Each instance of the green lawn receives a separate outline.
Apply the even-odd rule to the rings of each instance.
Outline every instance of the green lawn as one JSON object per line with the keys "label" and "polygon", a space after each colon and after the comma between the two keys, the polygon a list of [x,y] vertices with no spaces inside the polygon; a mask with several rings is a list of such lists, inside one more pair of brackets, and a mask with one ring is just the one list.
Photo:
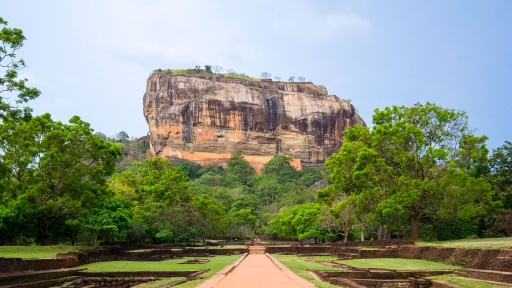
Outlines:
{"label": "green lawn", "polygon": [[297,274],[303,278],[313,283],[318,287],[323,288],[339,288],[339,286],[334,285],[321,281],[314,280],[313,276],[307,271],[308,269],[315,270],[331,270],[342,271],[338,268],[329,267],[317,262],[313,262],[304,260],[304,258],[313,258],[327,260],[335,260],[336,258],[329,256],[298,257],[294,255],[284,255],[272,254],[273,258],[274,257]]}
{"label": "green lawn", "polygon": [[81,250],[93,249],[93,246],[63,245],[52,245],[50,246],[0,246],[0,257],[9,258],[21,258],[25,259],[40,258],[51,258],[55,257],[57,253],[75,252]]}
{"label": "green lawn", "polygon": [[430,278],[440,280],[444,280],[450,284],[454,284],[462,288],[498,288],[507,287],[505,286],[499,285],[495,285],[476,280],[473,279],[469,280],[455,277],[448,275],[441,275],[437,276],[429,277]]}
{"label": "green lawn", "polygon": [[439,246],[457,248],[499,248],[512,249],[512,237],[506,237],[502,238],[494,238],[472,239],[453,240],[447,241],[434,241],[430,242],[422,241],[417,241],[415,245],[428,246]]}
{"label": "green lawn", "polygon": [[372,259],[365,259],[343,260],[336,261],[338,262],[361,268],[380,268],[385,269],[408,270],[427,270],[450,269],[455,269],[460,267],[447,264],[422,260],[409,259],[387,258],[376,258]]}
{"label": "green lawn", "polygon": [[88,271],[155,271],[178,270],[200,270],[209,268],[211,270],[206,273],[204,278],[199,280],[190,281],[186,283],[179,285],[180,288],[185,287],[194,287],[201,283],[226,266],[233,263],[243,255],[232,255],[230,256],[218,256],[209,258],[210,262],[203,264],[178,264],[179,262],[183,262],[183,259],[173,259],[162,261],[151,262],[133,261],[113,261],[92,263],[77,267],[78,268],[88,268]]}

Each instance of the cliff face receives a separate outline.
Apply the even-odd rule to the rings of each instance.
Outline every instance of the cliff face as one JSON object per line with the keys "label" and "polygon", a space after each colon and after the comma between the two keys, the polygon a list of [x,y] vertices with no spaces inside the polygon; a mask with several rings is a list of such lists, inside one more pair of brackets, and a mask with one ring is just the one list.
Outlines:
{"label": "cliff face", "polygon": [[328,95],[326,88],[309,83],[261,81],[257,82],[242,79],[223,77],[207,77],[175,76],[162,73],[153,73],[147,81],[146,92],[144,96],[144,115],[149,126],[151,137],[151,148],[154,155],[191,161],[204,165],[210,164],[217,165],[223,164],[233,152],[239,149],[243,151],[246,159],[258,170],[276,154],[283,154],[294,158],[293,165],[300,167],[302,163],[321,163],[341,147],[344,130],[355,124],[365,125],[364,121],[355,114],[355,108],[350,103],[332,95]]}

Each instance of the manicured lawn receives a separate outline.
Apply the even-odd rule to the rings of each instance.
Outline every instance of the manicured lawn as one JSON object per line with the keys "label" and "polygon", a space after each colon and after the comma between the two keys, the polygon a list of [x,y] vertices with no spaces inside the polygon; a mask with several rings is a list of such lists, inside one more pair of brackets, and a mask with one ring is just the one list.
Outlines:
{"label": "manicured lawn", "polygon": [[424,270],[453,269],[460,268],[458,267],[447,264],[422,260],[407,259],[389,258],[377,258],[373,259],[365,259],[343,260],[336,261],[338,262],[361,268],[378,268],[385,269],[408,270]]}
{"label": "manicured lawn", "polygon": [[456,248],[501,248],[512,249],[512,237],[506,237],[502,238],[494,238],[472,239],[453,240],[447,241],[434,241],[430,242],[422,241],[417,241],[415,245],[428,246],[440,246]]}
{"label": "manicured lawn", "polygon": [[203,264],[177,264],[186,260],[182,259],[173,259],[162,261],[149,262],[135,261],[113,261],[92,263],[77,267],[80,268],[88,268],[89,271],[155,271],[178,270],[200,270],[209,268],[211,270],[206,273],[204,278],[199,280],[190,281],[186,283],[179,285],[180,288],[185,287],[194,287],[201,283],[226,266],[233,263],[243,255],[233,255],[229,256],[223,256],[209,257],[210,262]]}
{"label": "manicured lawn", "polygon": [[315,270],[332,270],[341,271],[341,269],[327,266],[317,262],[313,262],[304,260],[303,258],[312,258],[328,260],[335,260],[336,258],[329,256],[298,257],[294,255],[284,255],[272,254],[273,258],[274,257],[298,275],[307,280],[313,283],[318,287],[323,288],[339,288],[339,286],[334,285],[321,281],[314,280],[313,276],[307,271],[308,269]]}
{"label": "manicured lawn", "polygon": [[0,246],[0,257],[9,258],[21,258],[25,259],[40,258],[54,258],[58,253],[75,252],[79,250],[84,250],[93,249],[93,246],[63,245],[52,245],[50,246]]}
{"label": "manicured lawn", "polygon": [[463,279],[447,275],[438,275],[440,276],[428,277],[430,278],[439,280],[443,280],[451,284],[454,284],[462,288],[498,288],[502,288],[507,286],[498,285],[495,285],[487,283],[472,279],[471,280]]}

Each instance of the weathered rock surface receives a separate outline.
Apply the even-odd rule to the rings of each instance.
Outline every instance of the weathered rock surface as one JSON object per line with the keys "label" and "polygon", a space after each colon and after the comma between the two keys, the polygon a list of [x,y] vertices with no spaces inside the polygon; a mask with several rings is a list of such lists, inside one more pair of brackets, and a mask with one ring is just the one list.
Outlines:
{"label": "weathered rock surface", "polygon": [[149,126],[153,155],[190,161],[205,165],[209,164],[220,165],[236,150],[241,149],[245,157],[257,170],[277,153],[287,155],[294,159],[293,164],[298,167],[307,163],[321,163],[341,147],[343,139],[343,131],[352,125],[358,124],[365,125],[364,121],[356,114],[354,105],[333,95],[328,95],[326,88],[309,83],[260,81],[256,82],[243,79],[223,77],[205,77],[177,76],[156,72],[148,78],[144,100],[144,115]]}

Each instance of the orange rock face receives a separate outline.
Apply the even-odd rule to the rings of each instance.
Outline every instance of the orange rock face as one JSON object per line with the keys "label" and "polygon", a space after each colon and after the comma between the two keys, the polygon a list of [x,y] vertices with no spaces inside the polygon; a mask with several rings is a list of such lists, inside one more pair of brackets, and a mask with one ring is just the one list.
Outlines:
{"label": "orange rock face", "polygon": [[256,82],[242,79],[222,77],[204,77],[176,76],[155,72],[149,77],[144,98],[144,115],[148,123],[151,137],[151,150],[154,155],[193,162],[203,165],[223,165],[234,151],[241,149],[246,159],[259,171],[275,154],[284,154],[294,159],[293,165],[299,168],[304,164],[320,164],[341,147],[343,139],[343,131],[352,125],[358,124],[365,125],[364,121],[355,113],[355,108],[348,102],[333,95],[328,95],[326,88],[308,83],[260,81]]}

